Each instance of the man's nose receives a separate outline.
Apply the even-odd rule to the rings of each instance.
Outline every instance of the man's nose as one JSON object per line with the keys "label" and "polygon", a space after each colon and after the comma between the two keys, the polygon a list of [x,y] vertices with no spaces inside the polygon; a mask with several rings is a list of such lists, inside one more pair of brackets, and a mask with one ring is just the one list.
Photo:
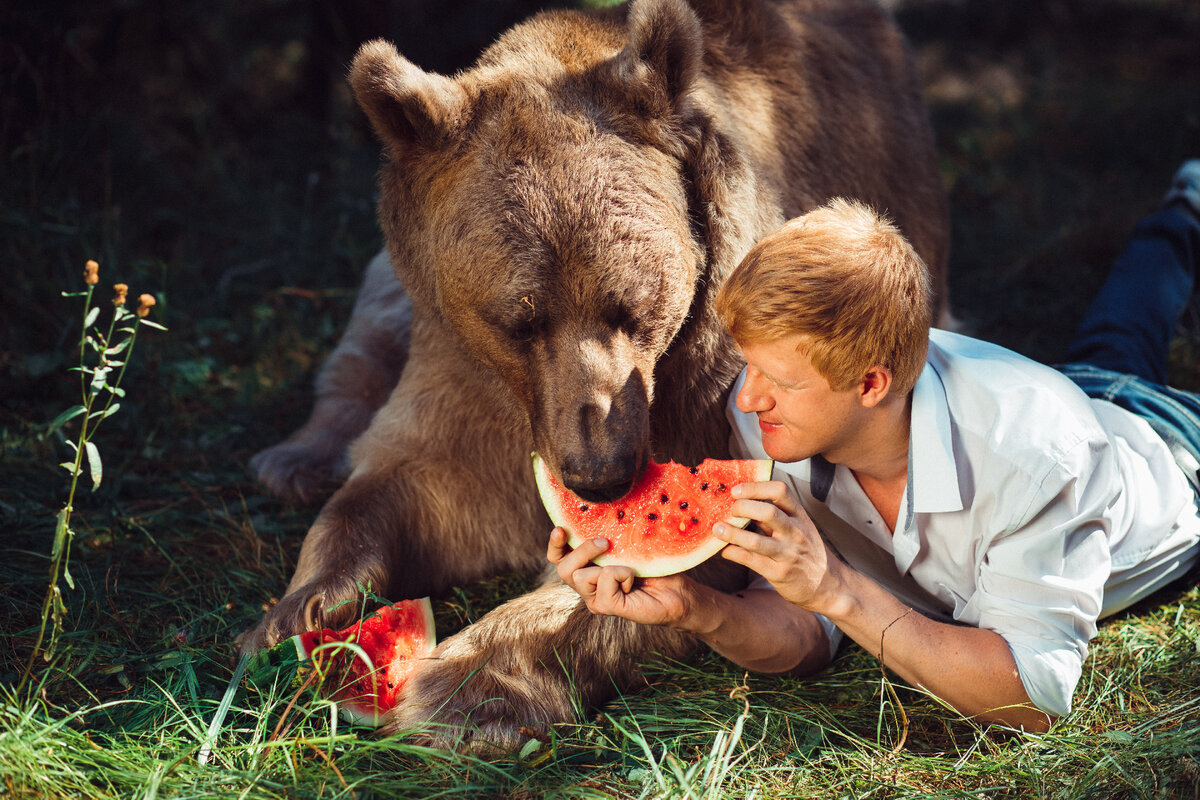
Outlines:
{"label": "man's nose", "polygon": [[736,400],[736,405],[739,410],[748,413],[766,410],[771,406],[770,398],[762,392],[761,378],[756,376],[752,370],[747,372],[747,377],[737,395]]}

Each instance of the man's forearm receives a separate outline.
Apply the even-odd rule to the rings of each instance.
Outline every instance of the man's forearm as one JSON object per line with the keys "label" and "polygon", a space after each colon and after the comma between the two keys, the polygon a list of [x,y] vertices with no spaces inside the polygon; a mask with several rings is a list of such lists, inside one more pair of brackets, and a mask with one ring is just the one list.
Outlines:
{"label": "man's forearm", "polygon": [[948,703],[965,715],[1033,731],[1045,731],[1052,719],[1031,704],[1007,642],[995,631],[936,622],[909,608],[872,580],[852,570],[842,576],[845,590],[821,609],[843,632],[881,660],[908,683],[925,689]]}
{"label": "man's forearm", "polygon": [[813,614],[788,602],[771,590],[753,589],[730,595],[697,583],[691,596],[687,616],[673,626],[696,635],[717,653],[751,671],[768,674],[790,673],[809,674],[826,666],[830,660],[830,644],[824,629]]}

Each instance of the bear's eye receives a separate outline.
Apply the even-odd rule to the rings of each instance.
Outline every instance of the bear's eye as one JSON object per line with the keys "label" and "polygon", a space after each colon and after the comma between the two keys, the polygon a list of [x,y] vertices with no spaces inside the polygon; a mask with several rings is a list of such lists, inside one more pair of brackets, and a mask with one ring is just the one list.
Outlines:
{"label": "bear's eye", "polygon": [[607,326],[613,329],[621,330],[630,335],[636,323],[633,313],[625,304],[615,304],[609,307],[604,319]]}
{"label": "bear's eye", "polygon": [[614,330],[619,330],[636,343],[643,345],[647,345],[652,337],[652,330],[638,312],[625,304],[619,304],[610,307],[604,319],[605,323]]}
{"label": "bear's eye", "polygon": [[487,315],[486,321],[503,337],[516,342],[528,342],[540,333],[544,324],[544,318],[531,296],[525,296],[513,303],[505,304],[493,314]]}
{"label": "bear's eye", "polygon": [[536,335],[538,331],[537,319],[527,319],[517,321],[517,322],[509,327],[507,334],[510,339],[520,342],[527,342],[533,339]]}

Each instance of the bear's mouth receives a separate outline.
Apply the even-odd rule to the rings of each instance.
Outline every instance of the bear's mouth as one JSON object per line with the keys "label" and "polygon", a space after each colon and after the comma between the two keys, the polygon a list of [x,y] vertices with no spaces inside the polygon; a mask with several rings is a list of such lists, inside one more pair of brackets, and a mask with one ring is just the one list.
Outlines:
{"label": "bear's mouth", "polygon": [[628,493],[634,484],[632,479],[621,483],[599,488],[572,488],[573,492],[582,499],[594,503],[606,503],[618,500]]}

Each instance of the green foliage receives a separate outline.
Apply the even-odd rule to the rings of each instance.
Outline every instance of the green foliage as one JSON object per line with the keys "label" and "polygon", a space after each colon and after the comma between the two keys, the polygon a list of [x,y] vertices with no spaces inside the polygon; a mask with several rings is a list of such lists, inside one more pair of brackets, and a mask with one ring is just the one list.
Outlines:
{"label": "green foliage", "polygon": [[[74,458],[58,465],[69,473],[70,481],[65,504],[57,514],[51,548],[48,584],[42,606],[39,630],[18,690],[31,678],[38,655],[48,662],[54,657],[67,609],[59,583],[60,577],[71,590],[76,586],[69,570],[69,556],[75,533],[71,525],[78,482],[86,462],[93,492],[100,487],[104,471],[99,448],[93,440],[101,423],[121,408],[116,399],[126,397],[121,384],[140,326],[166,329],[145,317],[156,302],[152,295],[142,295],[137,313],[126,309],[127,285],[116,283],[113,310],[106,330],[102,327],[100,307],[91,305],[98,278],[98,262],[88,260],[84,274],[87,290],[82,292],[63,292],[63,297],[84,297],[83,321],[79,339],[79,365],[72,369],[80,374],[80,403],[59,414],[47,428],[47,434],[58,434],[71,420],[81,419],[77,440],[63,439]],[[50,636],[47,642],[45,635],[48,624]]]}

